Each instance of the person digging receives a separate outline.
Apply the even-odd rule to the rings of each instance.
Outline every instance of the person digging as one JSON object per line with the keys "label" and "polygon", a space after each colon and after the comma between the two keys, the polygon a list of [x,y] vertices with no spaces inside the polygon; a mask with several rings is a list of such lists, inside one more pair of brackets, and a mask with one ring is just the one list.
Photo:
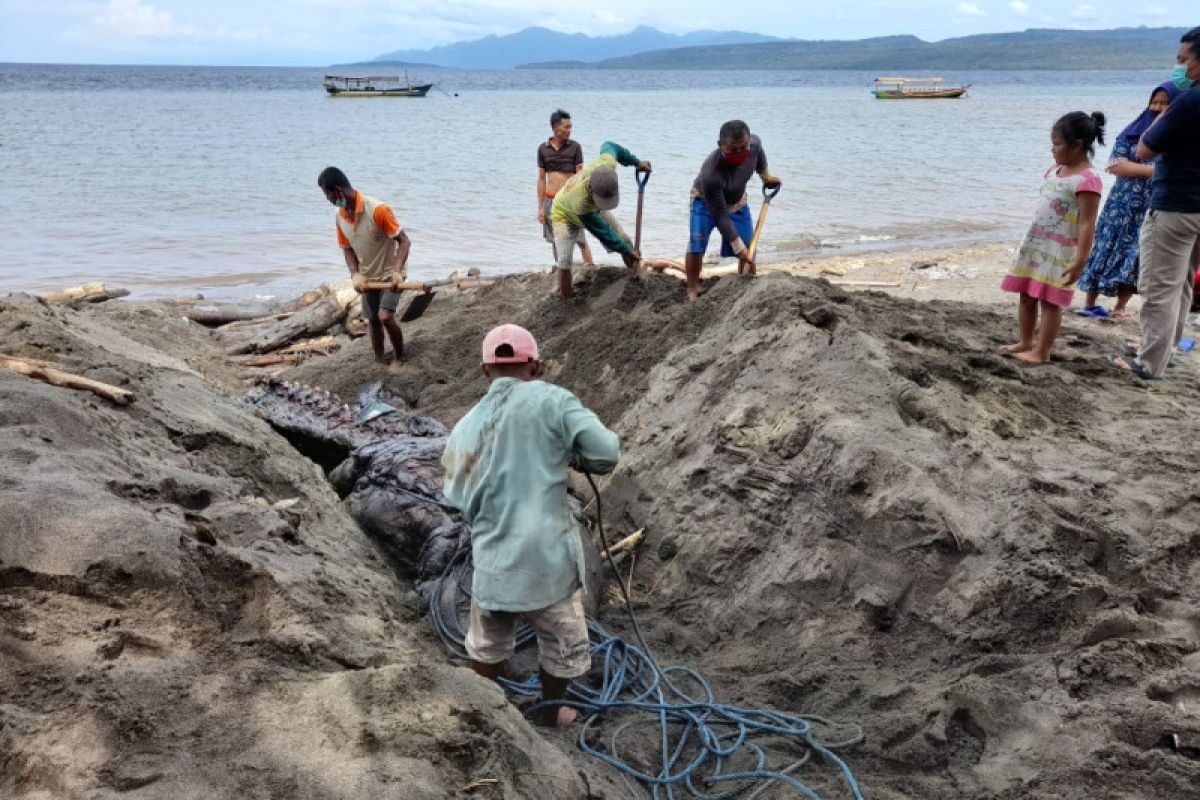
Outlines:
{"label": "person digging", "polygon": [[746,193],[747,184],[754,174],[758,174],[766,188],[778,189],[783,182],[768,171],[766,155],[759,137],[751,134],[748,126],[743,120],[729,120],[719,130],[718,146],[703,162],[691,190],[691,202],[689,242],[685,258],[688,298],[691,302],[697,298],[703,260],[713,229],[719,231],[722,241],[721,256],[738,256],[738,274],[755,275],[756,269],[752,250],[748,245],[752,238],[754,228]]}
{"label": "person digging", "polygon": [[651,162],[640,160],[625,148],[607,140],[601,147],[599,155],[567,180],[554,197],[550,215],[556,253],[560,296],[566,301],[573,296],[571,273],[574,246],[580,231],[587,229],[609,252],[619,252],[625,265],[640,275],[640,255],[611,212],[619,203],[617,165],[633,166],[643,173],[651,173]]}
{"label": "person digging", "polygon": [[[341,248],[355,288],[362,296],[363,317],[368,321],[368,332],[376,363],[389,364],[384,349],[384,331],[391,342],[394,356],[389,369],[396,372],[403,363],[403,334],[395,315],[400,297],[399,284],[404,282],[411,243],[389,206],[354,189],[345,174],[337,167],[328,167],[319,174],[318,183],[328,201],[338,208],[335,220],[338,244]],[[368,283],[391,283],[392,289],[366,289]]]}
{"label": "person digging", "polygon": [[582,535],[568,505],[567,470],[570,465],[594,473],[611,473],[619,458],[619,439],[569,391],[537,379],[543,369],[535,339],[526,329],[508,323],[491,330],[484,339],[482,350],[483,372],[490,382],[486,395],[455,425],[448,438],[443,457],[445,497],[462,512],[472,531],[473,580],[469,624],[464,645],[473,671],[486,678],[497,680],[514,649],[517,620],[523,616],[536,631],[543,702],[548,702],[536,721],[549,726],[568,726],[578,718],[574,709],[552,703],[565,697],[572,679],[584,675],[592,664],[583,602],[584,568]]}

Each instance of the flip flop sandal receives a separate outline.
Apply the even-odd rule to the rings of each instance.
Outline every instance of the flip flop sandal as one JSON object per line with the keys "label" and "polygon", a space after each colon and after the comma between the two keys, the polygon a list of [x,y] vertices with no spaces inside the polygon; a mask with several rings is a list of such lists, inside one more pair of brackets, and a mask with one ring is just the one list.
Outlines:
{"label": "flip flop sandal", "polygon": [[[1139,348],[1131,343],[1131,340],[1127,340],[1123,348],[1123,358],[1130,360],[1136,360],[1139,352]],[[1175,352],[1172,352],[1167,365],[1168,370],[1176,365]]]}
{"label": "flip flop sandal", "polygon": [[1076,309],[1074,313],[1079,316],[1090,317],[1097,316],[1097,311],[1102,311],[1103,309],[1099,306],[1088,306],[1078,309]]}
{"label": "flip flop sandal", "polygon": [[1162,378],[1154,376],[1138,359],[1119,356],[1107,357],[1107,363],[1117,369],[1131,374],[1143,380],[1151,381],[1162,380]]}

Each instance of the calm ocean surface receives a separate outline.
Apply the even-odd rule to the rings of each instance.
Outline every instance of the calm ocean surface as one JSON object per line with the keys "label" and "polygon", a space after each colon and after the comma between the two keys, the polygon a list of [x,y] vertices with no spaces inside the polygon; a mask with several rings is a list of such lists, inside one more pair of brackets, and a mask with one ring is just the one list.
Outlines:
{"label": "calm ocean surface", "polygon": [[[743,117],[763,139],[772,170],[785,181],[765,228],[760,258],[769,262],[819,250],[1018,239],[1032,213],[1042,173],[1051,163],[1048,128],[1062,112],[1103,110],[1113,135],[1143,108],[1153,87],[1168,76],[1158,72],[945,74],[948,82],[974,84],[969,97],[953,101],[883,102],[870,97],[871,74],[851,72],[764,72],[410,71],[412,79],[437,83],[427,99],[332,99],[320,88],[322,69],[0,65],[0,172],[11,180],[0,201],[0,291],[43,291],[100,279],[144,297],[193,293],[230,297],[292,293],[345,275],[330,207],[315,184],[317,173],[331,163],[345,170],[356,187],[392,205],[413,240],[409,276],[429,279],[472,265],[489,274],[548,267],[552,261],[535,216],[536,145],[548,135],[548,116],[557,106],[569,110],[587,158],[611,138],[655,165],[645,196],[643,254],[657,258],[680,258],[687,241],[688,186],[726,118]],[[620,218],[632,236],[637,195],[631,170],[623,170]],[[754,213],[759,209],[757,180],[751,185]],[[1108,148],[1100,148],[1094,163],[1104,166]]]}

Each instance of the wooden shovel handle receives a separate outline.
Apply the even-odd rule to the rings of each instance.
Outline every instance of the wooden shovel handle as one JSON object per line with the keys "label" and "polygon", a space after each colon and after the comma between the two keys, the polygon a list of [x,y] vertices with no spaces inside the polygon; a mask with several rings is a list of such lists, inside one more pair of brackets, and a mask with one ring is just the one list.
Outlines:
{"label": "wooden shovel handle", "polygon": [[439,282],[403,282],[399,283],[376,281],[369,281],[364,285],[367,290],[403,291],[408,290],[429,292],[433,286],[449,283],[449,281]]}

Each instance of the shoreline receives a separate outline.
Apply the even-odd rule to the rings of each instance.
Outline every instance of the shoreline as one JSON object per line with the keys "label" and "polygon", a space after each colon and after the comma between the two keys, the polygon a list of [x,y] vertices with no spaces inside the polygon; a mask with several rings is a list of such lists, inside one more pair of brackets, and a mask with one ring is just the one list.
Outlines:
{"label": "shoreline", "polygon": [[[877,287],[884,291],[909,294],[920,299],[976,299],[986,303],[985,281],[962,298],[946,288],[994,275],[997,288],[1016,241],[985,240],[962,243],[934,244],[887,241],[870,244],[859,243],[843,246],[814,248],[798,254],[775,251],[773,260],[760,260],[759,273],[781,272],[803,276],[866,281],[900,281],[902,287]],[[225,303],[247,303],[285,299],[290,294],[301,294],[324,284],[335,284],[345,280],[344,270],[339,264],[323,273],[306,270],[303,275],[307,280],[286,291],[263,292],[259,289],[273,284],[236,283],[237,277],[223,274],[212,279],[224,284],[220,288],[187,293],[186,288],[210,280],[202,277],[177,278],[179,292],[171,292],[169,286],[154,284],[151,291],[100,276],[77,275],[20,289],[0,289],[0,296],[22,294],[41,295],[85,284],[98,283],[131,292],[128,301],[155,304],[183,298]],[[422,281],[443,279],[454,273],[467,271],[467,266],[451,263],[440,269],[424,267],[410,271],[410,280]],[[549,274],[549,263],[543,267],[532,267],[488,274],[492,278]],[[705,273],[726,274],[734,259],[709,258],[704,262]],[[620,260],[610,253],[597,253],[597,267],[621,267]],[[575,264],[575,279],[580,280],[589,269]],[[682,253],[658,260],[682,261]],[[919,264],[932,264],[935,268],[915,269],[907,269]]]}

